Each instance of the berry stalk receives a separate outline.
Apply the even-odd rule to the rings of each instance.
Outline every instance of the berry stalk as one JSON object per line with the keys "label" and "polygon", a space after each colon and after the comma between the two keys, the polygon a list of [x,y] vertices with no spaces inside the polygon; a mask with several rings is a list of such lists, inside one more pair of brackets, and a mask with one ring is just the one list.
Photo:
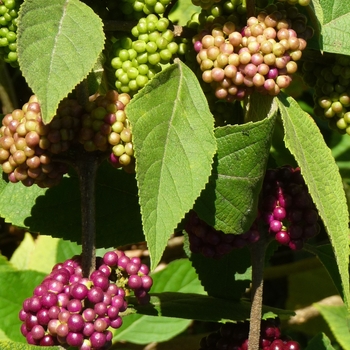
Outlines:
{"label": "berry stalk", "polygon": [[265,256],[266,246],[266,241],[262,235],[259,240],[251,245],[250,247],[252,266],[252,279],[251,298],[252,306],[251,304],[250,323],[248,343],[248,350],[259,350],[260,332],[262,310],[263,288],[263,277]]}

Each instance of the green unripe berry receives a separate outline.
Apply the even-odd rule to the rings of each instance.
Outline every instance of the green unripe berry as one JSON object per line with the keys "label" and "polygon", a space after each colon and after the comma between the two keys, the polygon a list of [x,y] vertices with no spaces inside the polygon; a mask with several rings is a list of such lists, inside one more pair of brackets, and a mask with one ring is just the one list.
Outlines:
{"label": "green unripe berry", "polygon": [[[146,18],[146,22],[149,23],[157,23],[158,21],[158,17],[154,14],[149,14]],[[150,5],[153,6],[155,5]]]}
{"label": "green unripe berry", "polygon": [[137,55],[137,51],[135,49],[131,48],[129,50],[128,48],[129,59],[132,60],[136,59]]}
{"label": "green unripe berry", "polygon": [[157,42],[158,38],[162,37],[161,36],[161,34],[157,31],[153,31],[153,32],[149,34],[149,41],[156,42]]}
{"label": "green unripe berry", "polygon": [[129,87],[131,91],[137,91],[138,89],[138,85],[135,79],[133,79],[129,81],[128,86]]}
{"label": "green unripe berry", "polygon": [[348,126],[348,125],[344,119],[345,118],[341,118],[337,120],[336,124],[337,128],[341,130],[345,130]]}
{"label": "green unripe berry", "polygon": [[6,27],[2,27],[4,28],[0,28],[0,36],[2,37],[6,37],[9,32],[9,29]]}
{"label": "green unripe berry", "polygon": [[138,54],[138,55],[136,59],[139,65],[144,64],[146,64],[148,61],[148,56],[147,52],[142,53]]}
{"label": "green unripe berry", "polygon": [[334,102],[332,104],[332,110],[336,113],[341,113],[343,109],[343,105],[338,101]]}
{"label": "green unripe berry", "polygon": [[133,42],[133,49],[138,53],[142,53],[146,51],[146,43],[144,41],[140,40],[135,40],[137,41]]}
{"label": "green unripe berry", "polygon": [[146,51],[151,54],[155,53],[156,51],[157,53],[158,48],[156,43],[154,42],[148,42],[146,45]]}
{"label": "green unripe berry", "polygon": [[169,41],[165,38],[162,36],[161,36],[156,40],[156,44],[159,49],[159,50],[163,50],[163,49],[167,48],[167,47],[169,43]]}
{"label": "green unripe berry", "polygon": [[140,66],[139,64],[138,70],[140,75],[146,76],[149,70],[148,66],[145,64],[141,64]]}
{"label": "green unripe berry", "polygon": [[148,80],[147,76],[143,75],[141,75],[139,74],[136,78],[136,82],[139,88],[143,88],[148,82]]}
{"label": "green unripe berry", "polygon": [[121,57],[114,57],[111,62],[111,65],[114,69],[118,69],[122,67],[122,63],[123,63],[121,59],[119,58]]}
{"label": "green unripe berry", "polygon": [[3,16],[8,10],[6,6],[2,5],[0,7],[0,16]]}
{"label": "green unripe berry", "polygon": [[147,24],[146,22],[142,22],[140,21],[137,25],[137,29],[140,34],[144,34],[148,33]]}
{"label": "green unripe berry", "polygon": [[172,42],[168,44],[167,48],[172,54],[176,54],[178,51],[179,47],[177,43],[176,42]]}
{"label": "green unripe berry", "polygon": [[162,35],[162,37],[166,39],[169,43],[173,41],[174,37],[174,33],[169,29],[165,31]]}
{"label": "green unripe berry", "polygon": [[119,78],[119,80],[123,85],[127,85],[129,83],[129,79],[127,73],[122,74]]}
{"label": "green unripe berry", "polygon": [[159,54],[160,54],[160,57],[162,61],[166,62],[166,63],[170,61],[172,57],[172,53],[167,49],[163,49],[165,50],[161,50]]}
{"label": "green unripe berry", "polygon": [[350,125],[350,112],[346,112],[343,117],[343,118],[346,123]]}
{"label": "green unripe berry", "polygon": [[4,47],[8,46],[9,43],[8,42],[7,38],[0,38],[0,47]]}
{"label": "green unripe berry", "polygon": [[[167,29],[169,25],[169,20],[165,18],[161,18],[157,23],[157,30],[161,32],[165,32]],[[169,41],[171,41],[170,39]]]}
{"label": "green unripe berry", "polygon": [[154,5],[154,9],[155,13],[159,14],[163,14],[165,11],[165,7],[161,2],[157,2],[155,6]]}
{"label": "green unripe berry", "polygon": [[157,1],[158,0],[145,0],[145,4],[149,7],[154,7],[156,5]]}
{"label": "green unripe berry", "polygon": [[138,38],[139,34],[140,34],[136,26],[132,28],[131,33],[135,38]]}
{"label": "green unripe berry", "polygon": [[138,77],[139,72],[137,68],[131,67],[127,70],[127,74],[130,80],[131,79],[136,79],[137,75]]}
{"label": "green unripe berry", "polygon": [[157,53],[154,53],[148,54],[147,59],[148,57],[148,62],[152,65],[156,65],[160,62],[161,58],[159,53],[155,52]]}

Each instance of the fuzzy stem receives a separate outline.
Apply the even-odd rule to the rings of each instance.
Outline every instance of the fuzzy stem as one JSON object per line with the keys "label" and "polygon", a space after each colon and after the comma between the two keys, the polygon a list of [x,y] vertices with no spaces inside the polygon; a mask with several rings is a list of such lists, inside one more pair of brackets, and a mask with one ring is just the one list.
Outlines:
{"label": "fuzzy stem", "polygon": [[265,239],[261,237],[256,243],[252,244],[250,249],[251,253],[252,269],[252,278],[251,299],[252,301],[250,317],[250,325],[248,343],[248,350],[259,350],[260,330],[262,311],[263,287],[263,279],[264,265],[266,245]]}
{"label": "fuzzy stem", "polygon": [[97,170],[100,163],[99,157],[93,152],[88,152],[82,151],[78,156],[75,163],[75,167],[78,174],[79,182],[80,186],[81,202],[82,228],[82,269],[84,277],[88,277],[95,270],[96,266],[95,260],[96,258],[95,250],[96,224],[95,197],[95,182]]}

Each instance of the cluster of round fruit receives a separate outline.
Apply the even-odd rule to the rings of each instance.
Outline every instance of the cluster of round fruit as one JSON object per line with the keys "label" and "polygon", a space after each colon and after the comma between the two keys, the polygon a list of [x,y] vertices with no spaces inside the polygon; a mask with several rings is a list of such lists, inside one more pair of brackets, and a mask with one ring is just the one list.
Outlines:
{"label": "cluster of round fruit", "polygon": [[314,110],[316,115],[328,121],[331,128],[341,133],[350,135],[350,60],[349,56],[337,54],[327,54],[324,59],[326,60],[325,64],[317,64],[313,62],[304,62],[303,67],[304,79],[307,84],[313,86],[315,91],[314,96],[315,106]]}
{"label": "cluster of round fruit", "polygon": [[20,5],[18,0],[2,0],[0,6],[0,57],[6,62],[14,66],[18,66],[17,55],[17,26],[19,5]]}
{"label": "cluster of round fruit", "polygon": [[[3,172],[7,174],[10,181],[15,183],[21,181],[24,185],[29,186],[36,184],[42,187],[50,187],[57,184],[68,169],[65,164],[53,162],[53,155],[66,151],[70,146],[74,138],[75,129],[79,123],[79,119],[81,112],[81,108],[75,101],[69,100],[64,101],[61,105],[58,113],[50,125],[45,125],[42,121],[40,107],[36,97],[32,96],[27,103],[23,105],[22,109],[16,109],[10,114],[5,115],[2,121],[2,126],[0,130],[0,161]],[[66,111],[70,111],[60,117],[62,111]]]}
{"label": "cluster of round fruit", "polygon": [[58,184],[69,167],[61,161],[55,161],[55,156],[68,150],[79,142],[84,145],[85,151],[92,151],[99,150],[103,152],[110,152],[110,162],[117,167],[121,167],[130,172],[134,167],[133,148],[131,140],[131,131],[124,110],[125,106],[130,100],[130,96],[126,94],[120,94],[112,90],[104,96],[93,96],[85,110],[76,100],[67,98],[60,103],[56,115],[49,124],[44,124],[41,117],[41,109],[36,96],[32,96],[28,102],[21,109],[17,109],[3,118],[0,130],[0,162],[3,172],[8,174],[8,180],[14,183],[21,182],[26,186],[36,184],[41,187],[51,187]]}
{"label": "cluster of round fruit", "polygon": [[199,218],[197,214],[193,211],[191,211],[185,226],[185,231],[187,232],[189,240],[191,253],[199,253],[208,258],[212,258],[217,259],[229,253],[236,248],[242,248],[248,244],[256,242],[260,238],[260,234],[257,228],[253,225],[248,231],[243,234],[238,235],[230,234],[225,234],[221,231],[216,230]]}
{"label": "cluster of round fruit", "polygon": [[89,104],[85,106],[83,115],[81,117],[81,127],[79,131],[78,139],[86,151],[90,152],[98,150],[102,152],[110,152],[109,159],[110,163],[117,168],[122,166],[126,171],[133,172],[135,163],[133,155],[134,154],[131,129],[125,112],[125,108],[132,98],[126,93],[119,94],[116,90],[110,90],[104,95],[95,95],[90,98]]}
{"label": "cluster of round fruit", "polygon": [[165,18],[159,18],[153,14],[149,14],[146,18],[142,17],[136,26],[132,29],[131,33],[135,39],[125,36],[116,40],[114,57],[111,61],[111,65],[115,72],[116,80],[115,85],[118,91],[134,94],[146,85],[148,81],[152,79],[155,74],[161,70],[160,64],[167,64],[178,51],[178,45],[174,40],[174,34],[169,28],[169,20]]}
{"label": "cluster of round fruit", "polygon": [[317,235],[320,229],[318,222],[319,216],[300,171],[300,168],[294,168],[287,166],[274,169],[269,169],[266,173],[259,202],[259,220],[266,224],[269,232],[280,244],[288,246],[293,250],[298,250],[302,248],[305,241]]}
{"label": "cluster of round fruit", "polygon": [[246,27],[240,28],[237,23],[218,17],[209,27],[204,29],[193,39],[194,48],[197,53],[197,61],[200,66],[203,81],[211,85],[217,98],[229,101],[240,100],[254,91],[275,96],[284,88],[288,87],[291,81],[291,75],[297,71],[297,61],[301,58],[302,52],[306,46],[306,40],[313,35],[311,28],[307,26],[307,19],[295,6],[284,7],[278,6],[279,3],[260,11],[257,17],[249,17]]}
{"label": "cluster of round fruit", "polygon": [[[249,322],[243,322],[239,323],[227,323],[222,325],[219,330],[203,338],[200,343],[200,350],[224,350],[228,349],[243,350],[248,350]],[[279,326],[279,319],[269,319],[261,321],[260,342],[260,348],[263,350],[301,350],[299,343],[288,338],[281,336],[281,332]]]}
{"label": "cluster of round fruit", "polygon": [[317,235],[320,229],[318,222],[319,217],[299,168],[293,168],[289,166],[284,166],[279,168],[267,170],[260,195],[258,209],[258,215],[251,227],[248,231],[242,234],[226,234],[221,231],[215,229],[199,218],[195,212],[191,212],[185,226],[185,230],[188,234],[191,252],[196,253],[200,253],[209,258],[219,258],[230,252],[235,248],[241,248],[248,244],[256,242],[260,237],[261,229],[265,229],[276,241],[282,245],[288,246],[293,250],[301,250],[305,241]]}
{"label": "cluster of round fruit", "polygon": [[152,278],[148,276],[149,270],[147,266],[141,263],[139,258],[129,258],[121,251],[112,251],[106,253],[103,258],[97,258],[97,268],[87,279],[82,276],[81,257],[76,257],[55,265],[51,272],[34,291],[33,296],[26,299],[18,316],[22,322],[21,331],[28,343],[33,345],[48,346],[60,345],[64,347],[74,346],[81,350],[106,349],[111,345],[112,335],[111,328],[116,329],[121,327],[122,323],[121,314],[129,307],[124,297],[132,290],[141,303],[150,301],[148,292],[152,284]]}

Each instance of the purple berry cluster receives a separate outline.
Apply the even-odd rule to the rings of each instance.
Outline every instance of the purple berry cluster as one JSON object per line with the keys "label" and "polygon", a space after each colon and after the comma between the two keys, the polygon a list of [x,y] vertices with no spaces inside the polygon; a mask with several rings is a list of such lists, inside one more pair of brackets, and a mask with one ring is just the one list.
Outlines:
{"label": "purple berry cluster", "polygon": [[[200,343],[200,350],[225,350],[229,349],[238,350],[248,350],[249,322],[242,322],[240,323],[227,323],[222,325],[218,331],[210,334],[202,339]],[[282,337],[279,325],[279,319],[270,319],[266,320],[263,320],[261,324],[260,341],[260,350],[301,350],[299,343],[286,337]]]}
{"label": "purple berry cluster", "polygon": [[51,272],[34,291],[32,296],[26,299],[18,316],[22,322],[21,333],[25,336],[28,343],[33,345],[48,346],[60,345],[64,347],[76,347],[80,350],[93,350],[106,349],[111,345],[112,335],[111,328],[118,329],[122,324],[121,314],[129,307],[124,297],[132,291],[141,304],[149,301],[148,292],[152,285],[152,278],[148,276],[149,270],[147,266],[141,263],[140,258],[129,258],[121,251],[107,252],[102,258],[97,258],[97,269],[87,278],[83,277],[81,265],[81,257],[78,256],[55,265]]}
{"label": "purple berry cluster", "polygon": [[225,234],[221,231],[216,230],[199,218],[195,212],[192,210],[186,223],[185,229],[188,234],[190,246],[190,250],[194,253],[200,253],[206,257],[218,259],[224,255],[229,253],[236,248],[241,248],[250,243],[256,242],[261,235],[254,224],[248,231],[243,234],[238,235],[230,234]]}
{"label": "purple berry cluster", "polygon": [[267,227],[268,231],[280,244],[288,246],[293,250],[300,250],[306,240],[315,236],[319,233],[320,228],[318,224],[318,213],[315,207],[299,168],[293,168],[289,166],[285,166],[275,169],[267,170],[262,188],[261,197],[259,203],[260,219]]}

